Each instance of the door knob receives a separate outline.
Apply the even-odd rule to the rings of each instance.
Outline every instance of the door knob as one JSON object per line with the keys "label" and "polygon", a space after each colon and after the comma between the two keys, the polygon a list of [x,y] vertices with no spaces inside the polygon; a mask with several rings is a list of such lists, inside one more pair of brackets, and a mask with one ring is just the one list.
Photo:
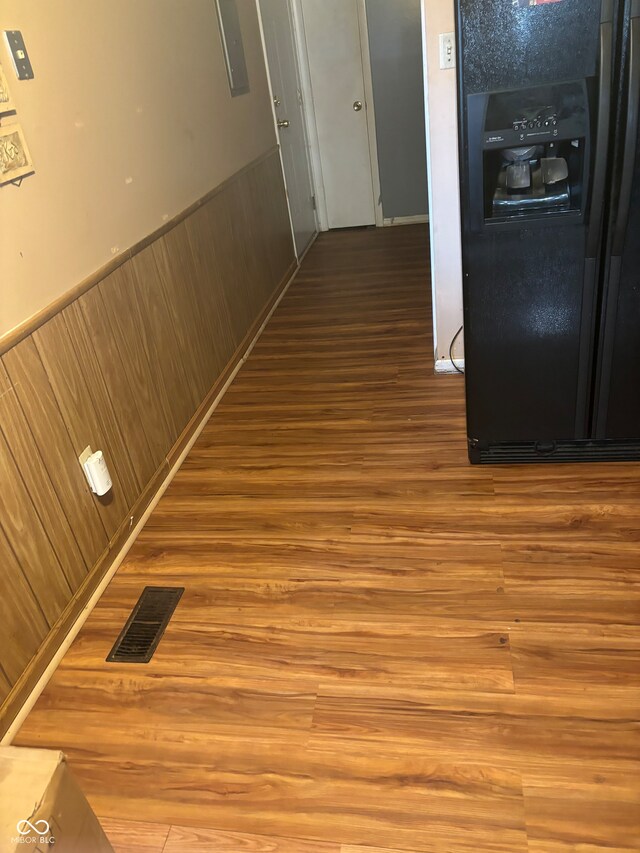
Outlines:
{"label": "door knob", "polygon": [[278,120],[277,123],[277,127],[280,128],[289,128],[291,123],[287,120]]}
{"label": "door knob", "polygon": [[362,101],[356,100],[353,105],[353,109],[357,112],[362,110],[363,106],[363,105]]}

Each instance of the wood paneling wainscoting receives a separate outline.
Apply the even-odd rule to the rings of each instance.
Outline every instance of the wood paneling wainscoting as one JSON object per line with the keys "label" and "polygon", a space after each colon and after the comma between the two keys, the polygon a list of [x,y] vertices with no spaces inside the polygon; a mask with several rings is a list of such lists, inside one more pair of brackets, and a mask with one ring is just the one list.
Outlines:
{"label": "wood paneling wainscoting", "polygon": [[[123,545],[218,392],[245,351],[282,287],[294,272],[295,261],[279,157],[274,148],[31,321],[0,341],[0,699],[0,733],[4,732]],[[104,451],[113,480],[113,490],[102,500],[91,494],[77,458],[87,444]]]}

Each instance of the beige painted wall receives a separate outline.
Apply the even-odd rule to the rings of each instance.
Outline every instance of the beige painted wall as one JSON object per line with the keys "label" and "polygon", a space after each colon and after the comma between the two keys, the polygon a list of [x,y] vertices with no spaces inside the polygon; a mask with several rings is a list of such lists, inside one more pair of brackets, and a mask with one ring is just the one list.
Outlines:
{"label": "beige painted wall", "polygon": [[[462,273],[458,165],[456,73],[454,69],[441,70],[439,60],[439,34],[455,31],[454,0],[422,0],[425,56],[425,86],[427,105],[427,135],[429,174],[429,206],[432,238],[431,253],[436,360],[449,360],[449,343],[462,324]],[[463,357],[463,343],[461,335],[454,350],[455,359]]]}
{"label": "beige painted wall", "polygon": [[18,82],[2,40],[0,58],[17,106],[17,116],[4,117],[2,126],[18,119],[23,126],[37,171],[20,186],[0,186],[0,336],[29,318],[122,251],[151,232],[276,143],[254,0],[238,0],[251,92],[235,98],[230,96],[213,0],[0,0],[0,29],[21,29],[34,67],[35,80]]}

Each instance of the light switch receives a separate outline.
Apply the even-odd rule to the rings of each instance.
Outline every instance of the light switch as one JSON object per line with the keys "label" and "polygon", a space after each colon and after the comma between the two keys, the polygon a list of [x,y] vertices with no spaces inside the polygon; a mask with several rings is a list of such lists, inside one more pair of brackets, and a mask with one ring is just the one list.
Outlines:
{"label": "light switch", "polygon": [[454,33],[444,33],[439,36],[440,52],[440,69],[446,69],[455,68],[456,61],[455,54],[455,37]]}
{"label": "light switch", "polygon": [[32,67],[21,32],[16,30],[5,30],[4,35],[13,63],[14,69],[19,80],[26,80],[33,79],[34,75]]}

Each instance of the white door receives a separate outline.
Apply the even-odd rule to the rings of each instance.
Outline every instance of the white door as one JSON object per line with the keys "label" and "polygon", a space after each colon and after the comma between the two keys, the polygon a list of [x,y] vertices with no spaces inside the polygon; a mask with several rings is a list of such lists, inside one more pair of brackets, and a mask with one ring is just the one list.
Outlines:
{"label": "white door", "polygon": [[304,25],[326,203],[329,228],[339,228],[375,224],[375,206],[366,107],[361,40],[367,34],[360,31],[359,0],[302,0]]}
{"label": "white door", "polygon": [[297,254],[299,258],[317,231],[314,194],[302,102],[299,72],[289,0],[261,0],[260,5],[267,61],[273,97],[286,185]]}

